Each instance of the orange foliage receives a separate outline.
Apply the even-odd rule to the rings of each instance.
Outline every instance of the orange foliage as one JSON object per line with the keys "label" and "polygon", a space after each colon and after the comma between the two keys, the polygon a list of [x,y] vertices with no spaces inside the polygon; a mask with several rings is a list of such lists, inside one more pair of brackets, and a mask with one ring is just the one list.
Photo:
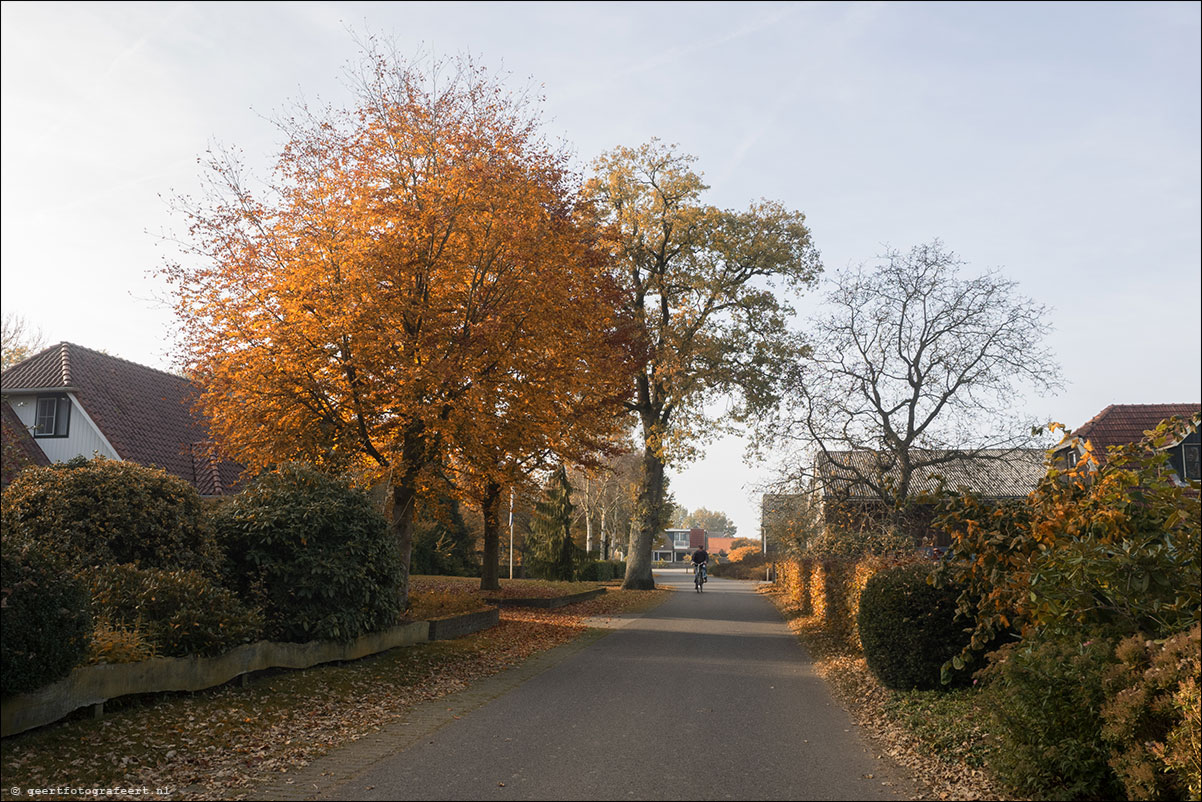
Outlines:
{"label": "orange foliage", "polygon": [[559,447],[574,436],[564,422],[586,418],[604,423],[588,432],[601,440],[612,420],[601,412],[628,384],[620,373],[622,334],[612,306],[613,288],[595,224],[581,209],[565,157],[539,138],[537,114],[470,62],[436,63],[425,72],[398,64],[373,50],[366,54],[354,109],[318,113],[305,108],[279,124],[287,140],[266,193],[251,191],[233,157],[212,157],[210,196],[204,204],[181,203],[200,264],[168,267],[184,329],[186,364],[203,389],[199,401],[223,450],[254,470],[296,457],[339,469],[362,469],[392,485],[393,520],[407,563],[414,497],[433,482],[450,456],[481,469],[487,482],[509,457]]}

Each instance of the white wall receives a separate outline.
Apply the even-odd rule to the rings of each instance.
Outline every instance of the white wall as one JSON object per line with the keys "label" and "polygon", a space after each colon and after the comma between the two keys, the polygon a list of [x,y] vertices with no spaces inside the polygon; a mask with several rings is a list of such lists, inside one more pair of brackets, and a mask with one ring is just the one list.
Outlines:
{"label": "white wall", "polygon": [[[73,393],[67,393],[72,403],[68,436],[64,438],[32,438],[52,462],[63,462],[78,456],[89,458],[98,453],[111,459],[120,460],[119,456],[103,437],[79,404]],[[26,428],[33,428],[36,416],[36,395],[19,395],[10,392],[6,394],[9,403]]]}

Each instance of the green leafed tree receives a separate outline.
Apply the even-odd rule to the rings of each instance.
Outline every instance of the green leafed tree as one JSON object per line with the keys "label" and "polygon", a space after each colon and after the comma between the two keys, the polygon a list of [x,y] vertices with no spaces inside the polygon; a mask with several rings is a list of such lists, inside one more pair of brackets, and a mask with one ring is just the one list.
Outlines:
{"label": "green leafed tree", "polygon": [[636,521],[632,529],[624,588],[654,588],[651,572],[651,548],[663,518],[665,465],[692,457],[704,433],[715,431],[704,404],[724,395],[732,400],[735,415],[775,404],[783,360],[793,359],[803,344],[785,325],[793,312],[783,290],[801,291],[814,281],[822,268],[802,213],[765,199],[742,211],[718,208],[702,201],[707,187],[693,165],[694,159],[655,139],[637,148],[620,147],[598,158],[586,191],[614,233],[612,246],[618,261],[627,314],[634,320],[643,344],[642,369],[635,378],[635,398],[627,405],[638,417],[641,429],[642,461]]}

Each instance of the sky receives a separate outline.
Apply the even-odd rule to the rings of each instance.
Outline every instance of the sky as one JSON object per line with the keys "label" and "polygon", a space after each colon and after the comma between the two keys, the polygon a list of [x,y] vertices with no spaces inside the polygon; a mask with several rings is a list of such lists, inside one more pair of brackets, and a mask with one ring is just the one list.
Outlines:
{"label": "sky", "polygon": [[[1055,396],[1025,399],[1029,415],[1079,426],[1110,403],[1191,402],[1202,398],[1200,85],[1202,24],[1199,3],[272,3],[4,3],[2,7],[2,153],[1,308],[39,328],[48,343],[67,341],[168,370],[177,325],[158,270],[182,226],[164,198],[200,189],[198,158],[212,145],[237,146],[250,166],[265,177],[281,142],[269,119],[299,97],[344,105],[351,97],[342,76],[368,32],[392,41],[407,58],[469,53],[492,71],[507,71],[515,91],[532,86],[542,91],[546,134],[569,143],[581,172],[602,151],[659,137],[694,155],[710,187],[706,202],[737,209],[765,197],[804,212],[828,273],[939,238],[977,273],[996,268],[1052,313],[1051,346],[1067,383]],[[724,510],[744,534],[758,535],[758,485],[772,476],[768,463],[745,463],[743,438],[727,435],[708,446],[705,458],[673,471],[671,488],[679,505]],[[817,303],[815,293],[800,302],[798,326]]]}

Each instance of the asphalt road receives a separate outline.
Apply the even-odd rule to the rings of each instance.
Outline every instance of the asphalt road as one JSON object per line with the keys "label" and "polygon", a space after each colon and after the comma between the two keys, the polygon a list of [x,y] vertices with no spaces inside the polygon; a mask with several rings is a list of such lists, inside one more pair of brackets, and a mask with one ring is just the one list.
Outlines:
{"label": "asphalt road", "polygon": [[657,582],[678,585],[678,591],[659,607],[556,661],[457,717],[425,727],[428,731],[405,739],[384,732],[371,747],[376,753],[347,768],[356,743],[326,758],[343,771],[321,771],[321,761],[310,768],[333,783],[313,784],[310,793],[321,799],[557,800],[828,799],[868,800],[905,798],[903,779],[871,753],[854,726],[813,671],[805,653],[769,601],[755,593],[755,582],[712,579],[698,595],[684,572],[656,572]]}

